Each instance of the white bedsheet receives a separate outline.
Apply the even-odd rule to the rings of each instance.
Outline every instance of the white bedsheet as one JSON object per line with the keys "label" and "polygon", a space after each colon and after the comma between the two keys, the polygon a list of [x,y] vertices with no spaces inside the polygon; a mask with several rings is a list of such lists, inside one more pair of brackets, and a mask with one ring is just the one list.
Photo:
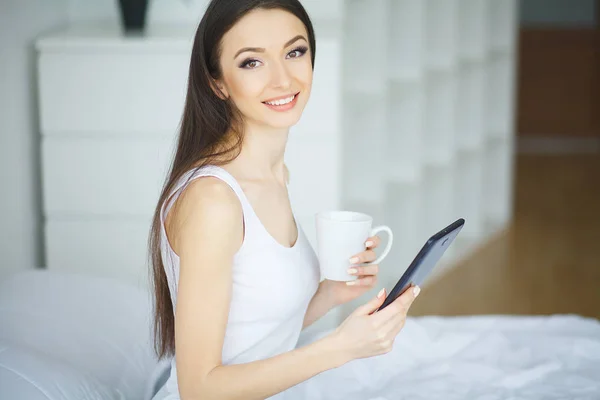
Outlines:
{"label": "white bedsheet", "polygon": [[[405,327],[397,338],[393,352],[382,356],[354,361],[336,369],[324,372],[278,396],[286,400],[354,400],[441,399],[448,400],[545,399],[600,399],[600,321],[572,315],[556,315],[547,317],[490,316],[409,318]],[[52,273],[48,271],[28,271],[0,284],[0,399],[119,399],[123,397],[129,400],[149,398],[162,366],[157,366],[151,351],[148,322],[149,304],[145,294],[119,284],[96,278]],[[327,332],[313,336],[303,335],[299,347]]]}
{"label": "white bedsheet", "polygon": [[[557,315],[545,317],[489,316],[457,317],[428,317],[410,318],[395,342],[394,350],[386,355],[354,361],[334,370],[327,371],[288,391],[286,399],[309,398],[313,400],[348,400],[445,399],[495,400],[500,399],[600,399],[600,321],[572,315]],[[317,338],[305,337],[304,344]]]}

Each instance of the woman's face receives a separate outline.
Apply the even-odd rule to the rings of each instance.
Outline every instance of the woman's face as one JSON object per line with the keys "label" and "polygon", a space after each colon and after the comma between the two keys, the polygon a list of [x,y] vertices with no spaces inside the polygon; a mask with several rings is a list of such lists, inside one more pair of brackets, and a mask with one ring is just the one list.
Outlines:
{"label": "woman's face", "polygon": [[313,73],[307,32],[303,23],[291,13],[277,9],[267,10],[257,9],[247,14],[241,19],[224,35],[221,45],[221,57],[222,79],[217,82],[224,94],[230,98],[245,117],[245,122],[275,128],[288,128],[297,123],[310,95]]}

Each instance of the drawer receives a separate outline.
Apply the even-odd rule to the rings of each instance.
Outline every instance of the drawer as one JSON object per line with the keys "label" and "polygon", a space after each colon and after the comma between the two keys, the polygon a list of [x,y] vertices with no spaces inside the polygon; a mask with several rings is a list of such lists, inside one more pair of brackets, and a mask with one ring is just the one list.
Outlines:
{"label": "drawer", "polygon": [[53,216],[94,215],[98,216],[109,215],[148,216],[153,214],[171,157],[173,139],[108,139],[45,137],[42,143],[42,166],[45,216]]}
{"label": "drawer", "polygon": [[148,286],[147,241],[150,228],[150,218],[122,219],[107,218],[102,220],[88,220],[84,219],[66,220],[49,219],[45,227],[46,239],[46,260],[48,269],[112,278],[127,282],[143,288]]}
{"label": "drawer", "polygon": [[44,136],[59,133],[85,134],[94,133],[102,135],[107,134],[137,135],[144,134],[163,134],[170,137],[175,133],[182,114],[186,91],[189,56],[187,52],[164,54],[160,53],[92,52],[87,53],[65,52],[42,52],[39,57],[39,85],[41,129]]}

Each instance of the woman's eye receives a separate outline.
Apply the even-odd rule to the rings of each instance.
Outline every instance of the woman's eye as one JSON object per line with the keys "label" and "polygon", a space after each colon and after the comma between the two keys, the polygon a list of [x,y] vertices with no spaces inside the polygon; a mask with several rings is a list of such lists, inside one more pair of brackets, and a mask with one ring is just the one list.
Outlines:
{"label": "woman's eye", "polygon": [[305,54],[308,49],[305,47],[300,47],[288,53],[288,58],[296,58],[300,57]]}
{"label": "woman's eye", "polygon": [[[243,69],[254,69],[258,67],[263,64],[258,60],[254,59],[248,59],[241,63],[239,67]],[[308,47],[300,47],[295,49],[288,53],[287,58],[298,58],[302,56],[308,51]]]}
{"label": "woman's eye", "polygon": [[260,62],[260,61],[252,59],[251,59],[243,62],[240,66],[240,68],[251,69],[253,69],[259,66]]}

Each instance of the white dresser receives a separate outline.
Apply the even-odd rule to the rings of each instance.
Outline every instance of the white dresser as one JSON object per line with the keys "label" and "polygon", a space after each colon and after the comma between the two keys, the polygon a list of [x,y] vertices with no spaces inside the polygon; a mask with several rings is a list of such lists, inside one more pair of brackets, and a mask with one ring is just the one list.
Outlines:
{"label": "white dresser", "polygon": [[[147,242],[151,219],[172,154],[185,97],[189,60],[195,28],[152,27],[144,38],[123,37],[116,28],[88,25],[76,26],[43,37],[37,43],[38,54],[40,114],[42,143],[43,205],[45,220],[46,259],[48,268],[88,273],[120,279],[144,286],[148,283],[147,264]],[[339,75],[341,48],[335,27],[325,26],[320,36],[312,97],[301,122],[293,129],[286,158],[292,177],[290,192],[295,210],[310,239],[314,241],[314,213],[324,208],[339,208],[341,203],[340,164],[340,79]]]}

